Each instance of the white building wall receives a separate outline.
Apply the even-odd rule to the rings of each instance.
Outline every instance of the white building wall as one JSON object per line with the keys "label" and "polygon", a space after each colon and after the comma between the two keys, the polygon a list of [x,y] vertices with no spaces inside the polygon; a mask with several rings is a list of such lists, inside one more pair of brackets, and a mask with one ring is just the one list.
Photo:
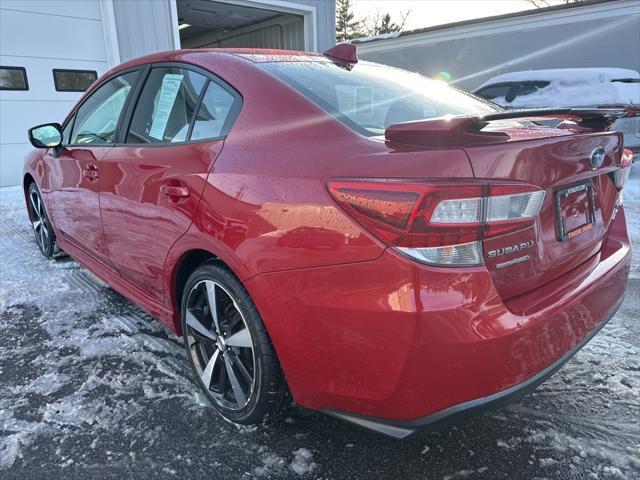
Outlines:
{"label": "white building wall", "polygon": [[100,75],[108,69],[100,5],[97,1],[58,0],[54,2],[46,0],[1,0],[0,5],[0,65],[25,67],[29,86],[29,91],[0,91],[0,186],[18,184],[21,177],[24,156],[31,148],[27,138],[27,129],[37,124],[51,122],[61,122],[82,93],[74,92],[55,92],[52,68],[94,70]]}
{"label": "white building wall", "polygon": [[178,49],[180,45],[178,30],[178,23],[175,0],[112,0],[121,62],[155,52]]}
{"label": "white building wall", "polygon": [[[318,38],[317,39],[317,51],[321,52],[335,45],[335,0],[291,0],[295,3],[302,4],[316,8],[316,26]],[[311,50],[308,46],[306,50]]]}

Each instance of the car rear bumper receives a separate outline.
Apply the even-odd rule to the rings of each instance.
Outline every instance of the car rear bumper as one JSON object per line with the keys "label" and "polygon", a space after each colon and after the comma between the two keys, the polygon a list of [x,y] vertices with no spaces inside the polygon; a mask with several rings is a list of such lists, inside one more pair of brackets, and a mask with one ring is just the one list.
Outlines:
{"label": "car rear bumper", "polygon": [[431,430],[458,423],[476,415],[495,409],[519,399],[536,388],[554,374],[597,334],[608,322],[615,315],[621,304],[620,302],[605,318],[601,323],[578,344],[548,367],[523,382],[488,396],[471,400],[445,409],[423,417],[407,421],[397,421],[381,419],[327,409],[321,409],[322,412],[332,416],[381,433],[396,439],[405,439],[421,431]]}
{"label": "car rear bumper", "polygon": [[259,275],[249,280],[246,285],[264,320],[284,370],[292,395],[297,403],[402,439],[423,428],[439,426],[446,422],[508,402],[534,388],[557,370],[597,332],[615,312],[623,299],[630,265],[630,253],[623,208],[613,222],[601,252],[591,261],[554,281],[506,303],[495,289],[490,273],[483,267],[460,269],[435,268],[416,264],[388,250],[376,261]]}

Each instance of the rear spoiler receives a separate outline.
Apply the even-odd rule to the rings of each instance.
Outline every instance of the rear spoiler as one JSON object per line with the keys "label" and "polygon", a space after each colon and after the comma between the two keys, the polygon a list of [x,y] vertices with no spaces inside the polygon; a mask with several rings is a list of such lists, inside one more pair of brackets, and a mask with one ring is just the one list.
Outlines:
{"label": "rear spoiler", "polygon": [[515,120],[540,121],[554,119],[572,121],[560,128],[576,129],[595,132],[607,130],[615,121],[621,118],[635,117],[640,116],[640,107],[616,106],[605,106],[594,108],[575,108],[508,110],[482,116],[462,116],[444,117],[400,123],[388,126],[385,132],[385,138],[388,143],[401,144],[429,147],[445,147],[464,146],[504,142],[510,138],[508,134],[498,131],[482,131],[490,122],[504,120]]}

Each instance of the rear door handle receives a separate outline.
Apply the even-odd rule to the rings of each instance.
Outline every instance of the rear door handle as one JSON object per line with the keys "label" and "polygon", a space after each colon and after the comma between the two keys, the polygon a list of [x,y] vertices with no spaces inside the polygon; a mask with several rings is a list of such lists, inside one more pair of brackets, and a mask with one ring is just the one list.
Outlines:
{"label": "rear door handle", "polygon": [[83,176],[90,180],[91,181],[97,180],[99,176],[99,174],[97,166],[91,163],[90,163],[86,165],[86,170],[85,168],[82,172]]}
{"label": "rear door handle", "polygon": [[174,200],[188,197],[190,193],[189,188],[185,186],[165,185],[160,186],[160,191],[166,196]]}

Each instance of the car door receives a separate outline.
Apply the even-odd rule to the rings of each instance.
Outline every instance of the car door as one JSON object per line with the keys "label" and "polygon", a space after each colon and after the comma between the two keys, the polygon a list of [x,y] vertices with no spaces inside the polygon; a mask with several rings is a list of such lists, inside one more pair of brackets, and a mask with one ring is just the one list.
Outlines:
{"label": "car door", "polygon": [[164,263],[172,244],[189,229],[210,169],[223,146],[224,137],[239,109],[240,97],[233,89],[203,70],[174,64],[161,64],[149,69],[142,88],[126,114],[125,127],[121,133],[118,144],[106,154],[101,163],[100,200],[104,232],[112,264],[123,277],[160,303],[164,299],[163,284]]}
{"label": "car door", "polygon": [[94,258],[105,264],[109,264],[107,248],[103,233],[99,205],[100,171],[100,161],[114,144],[118,121],[139,71],[130,71],[109,80],[96,89],[77,109],[65,125],[63,133],[63,148],[57,155],[53,149],[48,150],[45,157],[50,192],[52,216],[58,232],[64,239]]}

